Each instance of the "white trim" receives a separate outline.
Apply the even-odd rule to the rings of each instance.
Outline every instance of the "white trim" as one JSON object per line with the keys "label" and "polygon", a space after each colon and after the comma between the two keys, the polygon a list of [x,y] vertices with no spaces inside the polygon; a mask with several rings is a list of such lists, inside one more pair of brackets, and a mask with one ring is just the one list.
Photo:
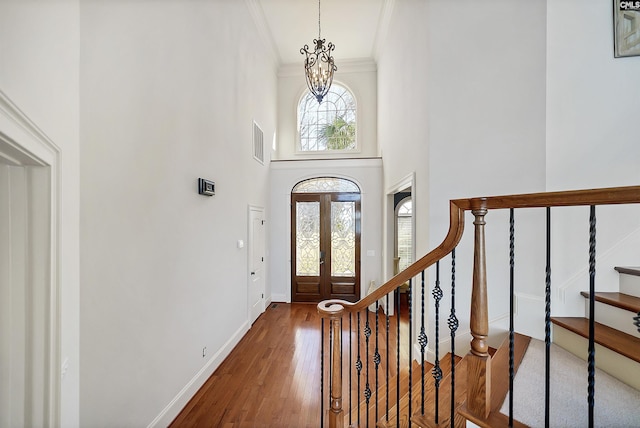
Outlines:
{"label": "white trim", "polygon": [[[342,158],[340,159],[303,159],[293,160],[271,161],[270,168],[275,169],[289,170],[312,169],[323,168],[329,171],[332,168],[378,168],[382,166],[382,158],[360,158],[356,159]],[[332,172],[326,173],[332,176],[348,178],[358,184],[358,180],[350,176],[345,176]],[[307,178],[318,177],[317,173],[314,174],[310,173]],[[293,186],[298,182],[296,182],[288,190],[289,194]],[[307,175],[303,175],[302,177],[307,177]],[[300,180],[305,179],[300,177]],[[360,185],[361,191],[362,186]]]}
{"label": "white trim", "polygon": [[[589,265],[584,263],[583,267],[556,289],[556,293],[560,303],[564,305],[566,301],[566,290],[579,283],[583,288],[585,283],[588,285]],[[621,239],[614,245],[602,253],[596,255],[596,266],[605,262],[610,257],[617,254],[617,252],[623,244],[635,237],[636,234],[640,234],[640,228],[638,228],[633,231]],[[611,265],[615,265],[615,263],[611,263]]]}
{"label": "white trim", "polygon": [[202,368],[182,389],[174,398],[147,427],[149,428],[170,426],[170,424],[199,389],[209,378],[231,352],[249,330],[250,326],[246,321],[234,334],[209,360]]}
{"label": "white trim", "polygon": [[[375,61],[369,58],[357,58],[359,59],[341,60],[336,64],[339,68],[339,74],[353,73],[376,72],[377,70],[377,65]],[[278,78],[285,77],[299,77],[304,80],[304,72],[302,60],[298,63],[290,63],[281,65],[278,70],[277,74]]]}
{"label": "white trim", "polygon": [[258,33],[259,38],[263,41],[264,45],[273,61],[274,68],[277,68],[282,61],[273,36],[267,23],[263,8],[257,0],[244,0],[245,3],[253,20]]}
{"label": "white trim", "polygon": [[49,235],[36,240],[45,247],[48,254],[49,266],[47,283],[48,301],[48,330],[42,333],[45,337],[46,367],[44,373],[45,391],[43,391],[44,419],[45,426],[54,427],[60,425],[61,385],[61,305],[60,254],[61,250],[60,241],[61,213],[60,209],[61,187],[61,152],[58,146],[7,97],[4,93],[0,90],[0,139],[3,143],[3,155],[22,165],[49,167],[48,188],[45,192],[49,200],[49,215],[47,220]]}
{"label": "white trim", "polygon": [[373,57],[377,60],[379,59],[381,50],[382,50],[384,41],[386,41],[388,32],[389,30],[395,4],[395,0],[385,0],[383,5],[382,10],[378,24],[378,28],[374,42],[373,47]]}

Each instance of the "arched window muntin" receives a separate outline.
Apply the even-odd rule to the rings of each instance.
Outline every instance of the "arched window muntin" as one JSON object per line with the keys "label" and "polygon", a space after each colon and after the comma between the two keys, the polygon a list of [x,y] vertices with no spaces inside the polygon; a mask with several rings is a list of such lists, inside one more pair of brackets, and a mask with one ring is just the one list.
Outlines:
{"label": "arched window muntin", "polygon": [[358,150],[357,131],[357,103],[353,92],[344,84],[334,81],[331,88],[321,103],[317,102],[316,98],[306,89],[301,96],[297,105],[297,141],[296,152],[301,154],[354,152]]}
{"label": "arched window muntin", "polygon": [[292,189],[292,193],[361,193],[360,188],[357,183],[347,178],[332,177],[326,176],[328,177],[314,177],[299,181]]}

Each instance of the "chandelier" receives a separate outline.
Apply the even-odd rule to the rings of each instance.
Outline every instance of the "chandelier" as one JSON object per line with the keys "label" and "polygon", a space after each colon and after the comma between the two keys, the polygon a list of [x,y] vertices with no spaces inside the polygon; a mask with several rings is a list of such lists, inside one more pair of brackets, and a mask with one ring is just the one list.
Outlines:
{"label": "chandelier", "polygon": [[326,44],[326,40],[321,38],[320,23],[320,0],[318,0],[318,38],[313,40],[314,50],[310,52],[309,46],[305,44],[304,47],[300,49],[300,53],[307,56],[304,63],[307,86],[316,99],[320,103],[331,87],[334,73],[337,69],[334,62],[331,52],[335,49],[335,45],[330,42]]}

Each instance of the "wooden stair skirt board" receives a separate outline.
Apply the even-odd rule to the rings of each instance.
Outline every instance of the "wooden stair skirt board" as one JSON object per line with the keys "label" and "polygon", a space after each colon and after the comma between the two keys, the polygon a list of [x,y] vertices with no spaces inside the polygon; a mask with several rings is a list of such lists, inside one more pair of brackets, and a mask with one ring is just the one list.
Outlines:
{"label": "wooden stair skirt board", "polygon": [[[455,374],[455,403],[454,428],[465,428],[467,419],[481,427],[508,427],[508,416],[504,415],[499,412],[509,388],[509,342],[507,338],[492,357],[492,393],[491,412],[487,420],[479,420],[467,412],[464,406],[467,392],[467,362],[466,357],[457,362]],[[435,424],[435,389],[432,378],[425,382],[425,412],[421,415],[421,384],[414,384],[411,425],[406,418],[408,407],[408,396],[402,397],[400,405],[402,414],[399,427],[417,427],[426,428],[447,427],[451,426],[450,420],[451,388],[450,353],[442,361],[443,378],[440,383],[439,398],[439,421]],[[514,368],[516,372],[529,344],[531,338],[515,333],[514,338]],[[396,427],[395,407],[389,412],[390,416],[388,423],[384,418],[376,425],[381,428]],[[525,427],[518,422],[514,421],[514,427]]]}
{"label": "wooden stair skirt board", "polygon": [[[470,413],[463,404],[458,411],[464,418],[481,427],[508,427],[509,417],[499,412],[509,389],[509,341],[507,336],[492,358],[491,375],[491,412],[486,420],[479,419]],[[514,373],[516,373],[525,354],[531,340],[530,337],[515,333],[514,336]],[[514,419],[513,424],[514,427],[524,427],[526,426]]]}
{"label": "wooden stair skirt board", "polygon": [[[640,311],[640,298],[623,293],[613,292],[597,292],[595,295],[595,305],[596,321],[605,325],[636,337],[640,337],[640,333],[637,328],[633,323],[633,319]],[[585,303],[585,313],[589,313],[588,304],[589,293],[584,291],[580,294],[586,298]]]}
{"label": "wooden stair skirt board", "polygon": [[[595,327],[595,341],[596,345],[595,356],[596,366],[606,372],[635,389],[640,389],[640,339],[607,326],[596,322]],[[589,322],[587,318],[573,317],[552,317],[551,321],[554,325],[553,336],[553,342],[582,359],[587,360],[588,348],[588,330]]]}
{"label": "wooden stair skirt board", "polygon": [[637,297],[640,297],[640,267],[615,267],[615,270],[620,273],[620,277],[619,288],[620,292]]}

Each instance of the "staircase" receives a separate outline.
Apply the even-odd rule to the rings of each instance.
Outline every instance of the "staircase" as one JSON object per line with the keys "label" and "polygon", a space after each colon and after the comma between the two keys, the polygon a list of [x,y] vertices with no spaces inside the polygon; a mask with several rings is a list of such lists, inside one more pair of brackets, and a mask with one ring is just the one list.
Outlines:
{"label": "staircase", "polygon": [[[594,296],[595,300],[595,322],[596,366],[619,380],[636,389],[640,390],[640,332],[634,324],[634,319],[640,312],[640,268],[617,267],[616,269],[620,274],[620,292],[596,292]],[[552,317],[554,342],[566,350],[583,359],[587,359],[587,345],[589,334],[589,324],[588,320],[589,304],[586,299],[585,317]],[[582,292],[582,297],[589,298],[589,292]]]}
{"label": "staircase", "polygon": [[[326,362],[323,376],[328,387],[322,398],[321,425],[332,427],[425,427],[464,426],[471,423],[481,427],[525,426],[513,418],[513,412],[499,413],[508,391],[512,394],[513,377],[529,345],[529,338],[517,334],[514,325],[514,266],[527,260],[514,261],[515,210],[546,208],[546,240],[545,321],[546,354],[542,361],[544,368],[535,374],[548,386],[544,390],[544,405],[534,411],[548,419],[550,414],[550,350],[551,322],[555,343],[584,355],[586,335],[598,348],[589,354],[588,391],[581,398],[587,402],[588,426],[594,428],[594,398],[597,384],[594,380],[594,354],[598,366],[640,390],[640,381],[629,376],[630,371],[640,375],[640,336],[633,326],[640,328],[640,290],[640,268],[616,268],[622,275],[619,293],[596,293],[595,278],[596,205],[640,204],[640,186],[450,200],[450,229],[441,244],[358,302],[331,300],[318,303],[318,311],[323,319],[323,350],[322,361]],[[589,208],[589,267],[591,296],[585,292],[589,309],[597,304],[594,334],[590,335],[588,318],[551,318],[551,209],[568,206]],[[509,338],[494,352],[489,347],[489,322],[485,238],[486,214],[495,210],[509,210],[509,281],[505,284],[492,284],[509,296]],[[383,398],[377,384],[368,380],[357,387],[368,400],[363,408],[358,399],[354,407],[344,405],[343,386],[347,377],[349,384],[346,388],[350,392],[353,369],[367,380],[371,371],[384,373],[386,379],[402,377],[402,368],[393,369],[392,362],[406,359],[410,368],[415,360],[422,362],[427,355],[427,343],[437,360],[433,376],[417,377],[415,373],[407,375],[406,394],[388,401],[391,408],[380,411]],[[463,278],[463,292],[471,294],[470,307],[455,308],[455,297],[460,291],[456,283],[456,248],[461,241],[467,211],[473,215],[473,278]],[[396,334],[390,328],[390,316],[380,323],[377,309],[374,323],[369,321],[368,307],[383,299],[389,302],[404,283],[408,283],[408,327],[404,340],[399,327]],[[470,351],[462,358],[457,357],[447,366],[450,356],[460,354],[455,348],[457,330],[460,323],[456,313],[470,313],[468,324],[462,327],[471,335]],[[378,347],[378,336],[394,337],[398,338],[396,356],[385,357]],[[343,347],[342,330],[348,319],[350,337],[358,337],[356,358]],[[440,286],[440,263],[451,266],[450,272],[443,275],[446,286]],[[428,317],[434,337],[426,337],[425,322]],[[352,421],[354,410],[370,414]],[[610,307],[621,314],[605,315],[604,307]],[[612,354],[619,359],[608,365],[606,353]],[[449,342],[450,348],[440,353],[437,346]],[[351,330],[352,320],[357,318],[357,333]],[[324,321],[328,321],[330,327],[324,333]],[[448,326],[449,338],[441,338]],[[370,416],[372,408],[376,416],[372,422]],[[425,362],[419,371],[424,372]]]}

